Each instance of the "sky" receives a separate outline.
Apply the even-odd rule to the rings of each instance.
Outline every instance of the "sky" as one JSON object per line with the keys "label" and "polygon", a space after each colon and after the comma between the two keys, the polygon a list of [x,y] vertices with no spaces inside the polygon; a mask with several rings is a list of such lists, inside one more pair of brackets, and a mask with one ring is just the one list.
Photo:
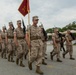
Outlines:
{"label": "sky", "polygon": [[[76,0],[30,0],[30,18],[31,22],[30,22],[32,25],[32,16],[36,15],[39,16],[39,26],[41,21],[42,22],[44,26],[45,30],[46,29],[54,27],[63,27],[68,24],[74,21],[76,21]],[[22,2],[22,0],[0,0],[0,28],[1,30],[2,26],[6,25],[8,28],[8,22],[12,21],[15,27],[17,26],[16,22],[22,18],[24,19],[26,27],[28,24],[28,18],[27,16],[23,17],[19,12],[18,9],[20,5]]]}

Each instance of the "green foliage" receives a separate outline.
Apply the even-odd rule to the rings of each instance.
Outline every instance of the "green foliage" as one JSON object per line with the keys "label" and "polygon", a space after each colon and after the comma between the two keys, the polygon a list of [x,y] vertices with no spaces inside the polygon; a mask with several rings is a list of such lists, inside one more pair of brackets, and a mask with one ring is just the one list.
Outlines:
{"label": "green foliage", "polygon": [[[63,32],[69,29],[72,30],[76,30],[76,21],[75,21],[71,23],[70,23],[64,27],[62,28],[58,28],[60,32]],[[45,31],[48,33],[52,33],[53,32],[53,28],[50,28]]]}
{"label": "green foliage", "polygon": [[64,27],[63,26],[62,31],[66,31],[68,29],[72,30],[76,30],[76,22],[75,21],[71,23],[70,23]]}
{"label": "green foliage", "polygon": [[51,40],[52,38],[52,36],[50,36],[49,35],[48,40]]}
{"label": "green foliage", "polygon": [[[64,27],[62,28],[57,27],[61,33],[62,32],[63,32],[69,29],[72,30],[76,30],[76,21],[75,21],[71,23],[70,23]],[[55,28],[50,28],[45,31],[48,33],[53,33],[53,29]],[[76,33],[74,33],[74,36],[76,36]],[[51,37],[51,35],[49,38],[50,41]]]}
{"label": "green foliage", "polygon": [[48,33],[52,33],[53,32],[53,28],[50,28],[45,31]]}

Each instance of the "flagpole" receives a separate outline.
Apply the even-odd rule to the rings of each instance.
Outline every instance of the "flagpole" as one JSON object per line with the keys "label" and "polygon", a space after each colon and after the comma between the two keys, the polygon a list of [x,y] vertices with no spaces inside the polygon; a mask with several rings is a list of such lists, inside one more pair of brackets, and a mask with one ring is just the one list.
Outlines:
{"label": "flagpole", "polygon": [[[30,13],[29,4],[29,0],[27,0],[27,4],[28,14],[28,24],[30,28]],[[31,33],[31,30],[29,28],[29,41],[31,46],[31,41],[30,37]],[[29,52],[29,60],[30,62],[31,51],[31,47],[30,45]]]}
{"label": "flagpole", "polygon": [[30,25],[30,11],[29,4],[29,0],[27,0],[27,4],[28,16],[28,25]]}
{"label": "flagpole", "polygon": [[[30,26],[30,13],[28,11],[28,24],[30,28]],[[30,46],[31,44],[30,33],[31,33],[30,29],[29,30],[29,38]],[[30,61],[31,49],[31,47],[29,49],[29,61]]]}
{"label": "flagpole", "polygon": [[28,25],[30,25],[30,14],[28,10]]}

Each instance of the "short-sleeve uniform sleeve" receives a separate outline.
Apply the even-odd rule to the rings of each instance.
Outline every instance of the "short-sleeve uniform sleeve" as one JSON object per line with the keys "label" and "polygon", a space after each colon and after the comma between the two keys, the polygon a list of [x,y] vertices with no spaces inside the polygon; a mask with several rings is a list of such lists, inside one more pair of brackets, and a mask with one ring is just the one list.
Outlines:
{"label": "short-sleeve uniform sleeve", "polygon": [[66,33],[65,38],[68,38],[68,34],[67,35]]}
{"label": "short-sleeve uniform sleeve", "polygon": [[52,38],[56,36],[55,35],[53,32],[52,37]]}
{"label": "short-sleeve uniform sleeve", "polygon": [[6,29],[5,34],[6,37],[8,33]]}
{"label": "short-sleeve uniform sleeve", "polygon": [[14,31],[14,34],[18,33],[17,32],[16,28]]}
{"label": "short-sleeve uniform sleeve", "polygon": [[26,30],[26,35],[28,32],[28,30]]}
{"label": "short-sleeve uniform sleeve", "polygon": [[14,36],[17,37],[17,30],[15,28],[14,32]]}
{"label": "short-sleeve uniform sleeve", "polygon": [[1,37],[1,33],[0,31],[0,35]]}

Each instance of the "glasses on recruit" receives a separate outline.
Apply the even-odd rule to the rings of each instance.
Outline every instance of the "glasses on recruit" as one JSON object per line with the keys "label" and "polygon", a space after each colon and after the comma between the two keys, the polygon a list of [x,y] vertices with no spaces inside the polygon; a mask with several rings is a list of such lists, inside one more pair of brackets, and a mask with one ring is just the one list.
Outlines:
{"label": "glasses on recruit", "polygon": [[20,22],[19,24],[21,24]]}
{"label": "glasses on recruit", "polygon": [[40,21],[38,19],[34,21]]}

